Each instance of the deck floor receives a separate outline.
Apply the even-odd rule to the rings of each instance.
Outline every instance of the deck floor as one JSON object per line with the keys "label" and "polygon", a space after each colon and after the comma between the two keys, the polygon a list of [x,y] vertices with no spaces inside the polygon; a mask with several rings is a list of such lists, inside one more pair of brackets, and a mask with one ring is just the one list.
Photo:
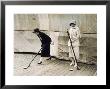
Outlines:
{"label": "deck floor", "polygon": [[70,67],[70,61],[59,60],[54,58],[51,59],[53,60],[43,60],[43,63],[41,64],[37,64],[38,60],[40,57],[40,55],[38,55],[32,63],[30,67],[28,69],[24,69],[22,68],[27,67],[30,62],[35,55],[31,54],[14,54],[14,75],[17,76],[96,76],[97,70],[97,66],[95,65],[90,65],[82,63],[79,63],[80,69],[81,70],[78,70],[74,69],[73,71],[69,71]]}

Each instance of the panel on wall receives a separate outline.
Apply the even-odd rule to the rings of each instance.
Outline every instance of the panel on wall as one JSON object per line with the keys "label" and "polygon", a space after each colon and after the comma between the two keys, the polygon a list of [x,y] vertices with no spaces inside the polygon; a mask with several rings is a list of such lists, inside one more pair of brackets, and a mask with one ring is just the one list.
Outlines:
{"label": "panel on wall", "polygon": [[87,31],[85,32],[92,33],[97,33],[97,15],[95,14],[88,14],[87,16],[86,14],[87,21],[86,25],[87,23]]}
{"label": "panel on wall", "polygon": [[49,14],[49,30],[52,31],[61,31],[59,30],[63,28],[61,28],[60,16],[57,14]]}
{"label": "panel on wall", "polygon": [[34,14],[15,14],[14,17],[14,29],[17,30],[32,30],[37,27],[39,27],[39,23],[38,16]]}
{"label": "panel on wall", "polygon": [[38,14],[39,22],[39,28],[42,30],[49,30],[49,21],[48,14]]}
{"label": "panel on wall", "polygon": [[81,31],[81,33],[97,33],[97,15],[95,14],[80,14],[79,17],[81,17],[77,20],[79,20],[79,27]]}

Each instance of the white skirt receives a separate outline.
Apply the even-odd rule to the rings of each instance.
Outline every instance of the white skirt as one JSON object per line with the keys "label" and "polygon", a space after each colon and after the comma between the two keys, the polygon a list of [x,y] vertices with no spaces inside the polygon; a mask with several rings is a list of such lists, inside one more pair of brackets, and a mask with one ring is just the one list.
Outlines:
{"label": "white skirt", "polygon": [[[73,50],[71,46],[69,46],[69,57],[71,57],[75,58],[76,55],[76,59],[79,60],[79,39],[77,42],[76,40],[73,44],[72,42],[73,48]],[[74,54],[73,52],[74,49]],[[74,55],[75,52],[75,57]]]}

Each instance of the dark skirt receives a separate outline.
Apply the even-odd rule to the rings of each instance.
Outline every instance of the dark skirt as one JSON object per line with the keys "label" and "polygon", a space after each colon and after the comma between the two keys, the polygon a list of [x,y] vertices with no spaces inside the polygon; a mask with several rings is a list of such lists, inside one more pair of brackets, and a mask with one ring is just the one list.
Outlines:
{"label": "dark skirt", "polygon": [[41,57],[50,57],[50,44],[42,44],[41,46],[42,48],[41,53]]}

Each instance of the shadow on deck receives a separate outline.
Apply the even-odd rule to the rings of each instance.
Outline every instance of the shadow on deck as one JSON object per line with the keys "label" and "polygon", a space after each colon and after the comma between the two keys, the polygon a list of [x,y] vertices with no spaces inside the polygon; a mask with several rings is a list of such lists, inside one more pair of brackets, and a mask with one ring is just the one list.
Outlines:
{"label": "shadow on deck", "polygon": [[30,67],[28,69],[24,69],[22,68],[27,67],[30,62],[35,55],[31,54],[14,54],[14,75],[17,76],[96,76],[97,68],[97,66],[96,65],[92,65],[81,63],[79,63],[80,69],[81,70],[78,70],[74,69],[73,71],[69,71],[70,65],[69,66],[70,62],[71,61],[59,60],[55,58],[52,58],[52,60],[43,60],[43,63],[39,65],[40,64],[37,64],[38,61],[40,57],[40,55],[38,55],[32,63]]}

